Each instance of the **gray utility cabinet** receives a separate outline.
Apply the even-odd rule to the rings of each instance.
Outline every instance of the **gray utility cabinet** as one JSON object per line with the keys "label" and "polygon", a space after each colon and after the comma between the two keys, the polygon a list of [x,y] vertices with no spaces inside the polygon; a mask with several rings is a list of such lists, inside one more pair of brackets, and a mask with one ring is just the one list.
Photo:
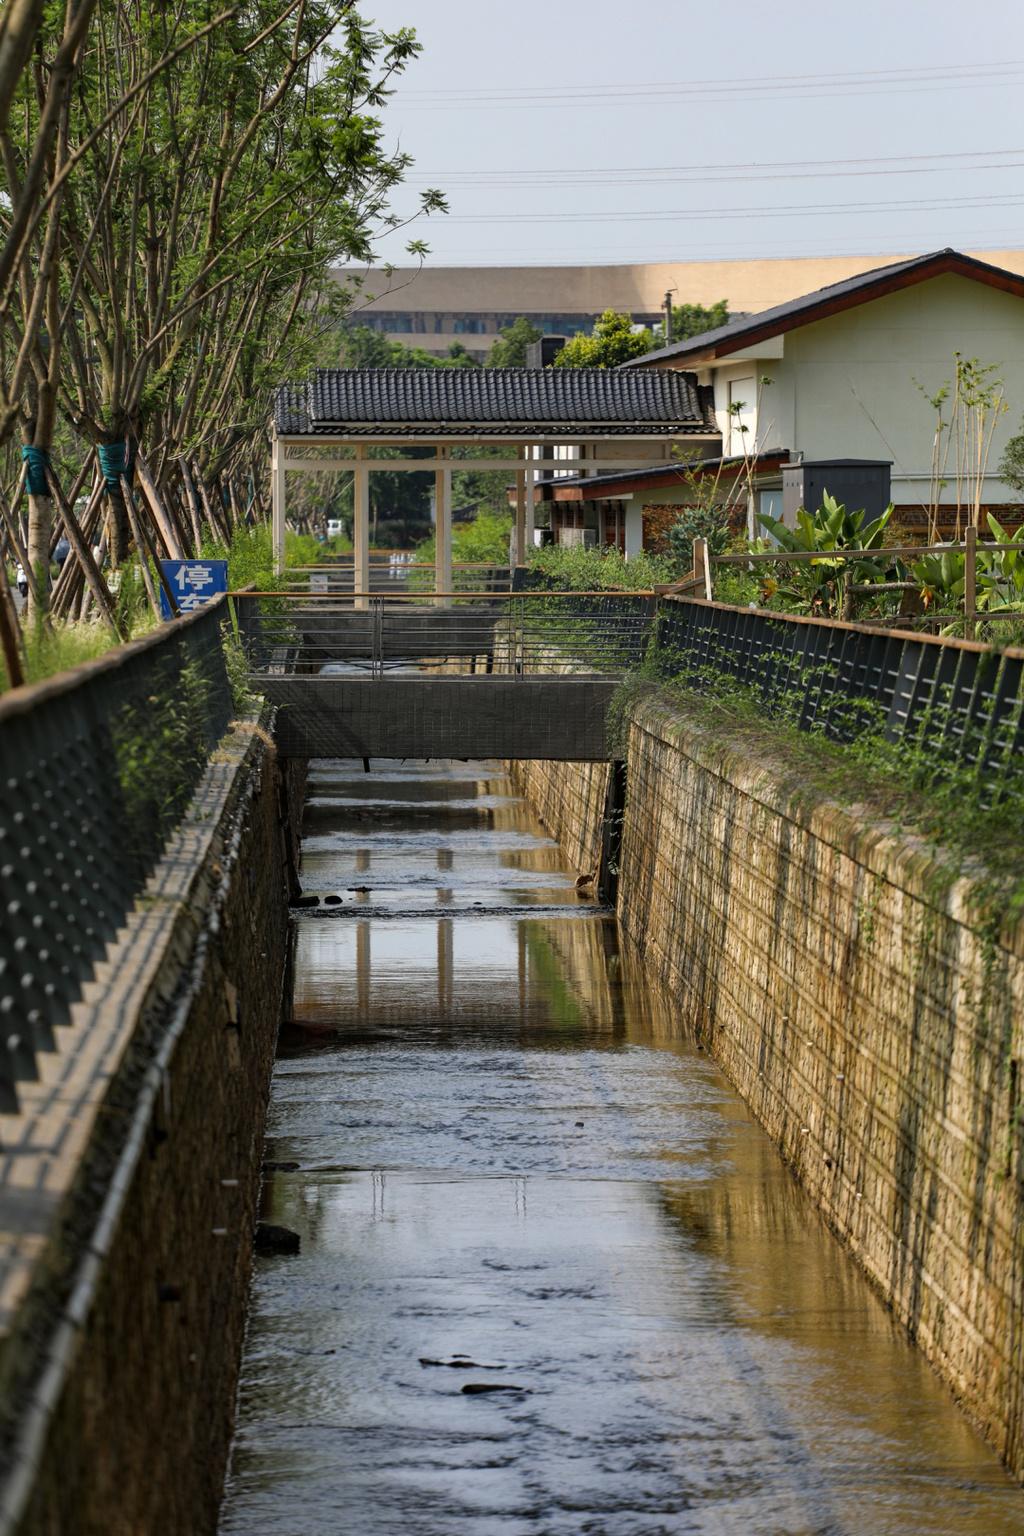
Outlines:
{"label": "gray utility cabinet", "polygon": [[787,526],[795,526],[796,511],[803,507],[813,512],[821,506],[826,491],[850,511],[866,509],[869,521],[881,515],[891,500],[891,461],[856,459],[831,459],[827,460],[812,460],[782,465],[783,489],[783,520]]}

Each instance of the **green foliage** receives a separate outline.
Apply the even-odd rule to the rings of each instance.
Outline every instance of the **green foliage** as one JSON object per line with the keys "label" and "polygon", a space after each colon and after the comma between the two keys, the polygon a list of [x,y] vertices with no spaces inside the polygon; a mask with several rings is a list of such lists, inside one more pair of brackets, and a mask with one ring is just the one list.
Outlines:
{"label": "green foliage", "polygon": [[693,337],[726,324],[730,318],[727,300],[721,300],[708,307],[698,304],[689,304],[673,305],[672,312],[673,341],[679,341]]}
{"label": "green foliage", "polygon": [[[121,839],[126,859],[147,858],[178,819],[209,758],[205,724],[209,708],[210,682],[199,663],[192,661],[160,680],[156,676],[160,661],[154,663],[153,695],[144,701],[130,700],[113,715],[110,731],[122,801]],[[162,707],[152,708],[152,697]]]}
{"label": "green foliage", "polygon": [[709,550],[712,555],[720,555],[725,553],[731,541],[731,535],[727,511],[719,505],[696,505],[685,507],[668,531],[668,541],[672,554],[681,569],[691,569],[693,540],[703,537],[707,540]]}
{"label": "green foliage", "polygon": [[1020,432],[1012,437],[1007,444],[999,464],[998,473],[1008,486],[1024,497],[1024,426]]}
{"label": "green foliage", "polygon": [[[1011,536],[993,515],[988,514],[989,531],[993,542],[1014,545],[1013,549],[994,551],[979,549],[976,555],[976,610],[980,612],[1024,608],[1024,524]],[[931,608],[940,612],[963,606],[966,585],[966,558],[962,549],[951,548],[940,553],[926,554],[910,563],[911,573],[918,584],[925,609]]]}
{"label": "green foliage", "polygon": [[919,589],[924,609],[935,608],[940,610],[963,603],[965,587],[965,558],[962,550],[950,549],[939,554],[931,553],[911,562],[910,569]]}
{"label": "green foliage", "polygon": [[526,365],[527,347],[541,340],[543,333],[526,318],[520,316],[511,325],[500,328],[499,335],[500,339],[493,344],[487,360],[487,367],[521,367]]}
{"label": "green foliage", "polygon": [[1000,796],[995,807],[992,802],[993,784],[970,763],[936,751],[935,740],[922,734],[892,741],[886,736],[884,713],[876,706],[863,709],[858,728],[848,743],[827,740],[820,732],[801,731],[789,712],[769,708],[761,692],[716,673],[712,690],[684,678],[659,682],[635,676],[624,686],[617,708],[620,716],[627,716],[631,705],[643,696],[662,695],[732,753],[745,747],[755,760],[768,758],[788,769],[794,793],[814,793],[855,808],[859,819],[910,832],[926,841],[950,884],[967,867],[980,894],[987,892],[998,916],[1024,908],[1024,783],[1019,763],[997,771]]}
{"label": "green foliage", "polygon": [[771,583],[766,595],[779,598],[791,611],[836,617],[843,613],[848,585],[884,580],[891,562],[884,557],[855,561],[830,558],[831,552],[881,550],[884,531],[894,511],[891,503],[879,517],[869,522],[865,510],[851,512],[826,492],[822,506],[812,514],[802,508],[797,512],[796,527],[791,529],[780,520],[761,513],[759,520],[783,550],[818,554],[819,558],[782,565],[777,580]]}
{"label": "green foliage", "polygon": [[986,608],[1015,607],[1024,603],[1024,524],[1011,535],[990,512],[987,519],[993,542],[1014,545],[1013,550],[997,551],[982,551],[977,559],[982,572],[979,577]]}
{"label": "green foliage", "polygon": [[648,590],[656,585],[669,583],[677,579],[675,562],[672,558],[643,552],[627,560],[616,548],[546,546],[529,551],[528,563],[531,573],[552,589],[570,591],[627,590]]}
{"label": "green foliage", "polygon": [[452,343],[447,356],[440,357],[419,347],[410,348],[369,326],[346,326],[340,333],[337,362],[339,366],[352,368],[411,367],[479,367],[460,342]]}
{"label": "green foliage", "polygon": [[[452,532],[452,564],[489,564],[504,568],[508,564],[510,535],[513,518],[506,512],[480,514],[468,523],[454,524]],[[416,561],[432,567],[435,558],[436,542],[433,536],[419,543],[415,552]],[[456,571],[452,574],[455,590],[473,590],[479,587],[479,573]],[[410,573],[410,585],[425,590],[434,588],[434,570],[421,570]]]}
{"label": "green foliage", "polygon": [[641,356],[653,347],[653,335],[647,327],[637,331],[629,314],[616,312],[610,309],[603,312],[595,324],[593,333],[589,336],[582,334],[572,337],[558,354],[553,367],[614,367]]}

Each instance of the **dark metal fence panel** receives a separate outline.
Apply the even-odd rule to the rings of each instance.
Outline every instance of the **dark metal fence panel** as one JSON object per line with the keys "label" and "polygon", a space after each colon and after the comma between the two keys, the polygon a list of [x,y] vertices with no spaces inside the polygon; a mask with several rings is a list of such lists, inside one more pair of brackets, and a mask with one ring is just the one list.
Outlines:
{"label": "dark metal fence panel", "polygon": [[220,635],[227,608],[222,599],[84,668],[0,699],[0,903],[0,1103],[14,1108],[15,1082],[36,1077],[35,1052],[54,1048],[54,1026],[66,1022],[85,981],[124,922],[198,782],[212,750],[232,716],[232,697]]}
{"label": "dark metal fence panel", "polygon": [[659,606],[656,653],[662,675],[683,677],[702,690],[714,691],[726,677],[758,693],[770,711],[837,741],[850,741],[863,731],[881,728],[890,740],[911,742],[930,757],[936,774],[949,762],[972,767],[981,787],[981,800],[994,801],[1012,777],[1024,776],[1024,654],[1018,651],[1001,652],[967,641],[933,638],[834,621],[806,619],[688,599],[666,599]]}
{"label": "dark metal fence panel", "polygon": [[604,592],[574,593],[536,591],[486,597],[392,598],[366,595],[358,607],[350,598],[241,594],[235,599],[251,677],[258,688],[261,676],[313,675],[323,670],[384,679],[396,673],[425,680],[438,673],[506,671],[518,676],[557,675],[568,670],[601,677],[620,676],[641,664],[654,623],[656,603],[652,594]]}

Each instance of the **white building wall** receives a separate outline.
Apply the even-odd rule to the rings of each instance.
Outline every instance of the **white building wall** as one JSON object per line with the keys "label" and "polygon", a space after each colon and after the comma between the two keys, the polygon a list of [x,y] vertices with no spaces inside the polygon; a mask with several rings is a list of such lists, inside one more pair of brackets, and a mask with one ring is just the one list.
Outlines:
{"label": "white building wall", "polygon": [[[1020,430],[1024,404],[1024,301],[966,278],[949,274],[787,333],[783,357],[757,366],[775,382],[763,392],[761,418],[775,413],[778,443],[809,458],[890,458],[893,462],[893,500],[903,504],[927,503],[935,414],[917,383],[930,395],[954,376],[955,353],[996,365],[1009,408],[996,428],[983,500],[996,503],[1019,500],[997,477],[997,465],[1008,438]],[[731,364],[716,370],[726,377],[750,365]],[[948,505],[956,499],[951,484],[942,499]],[[953,457],[951,453],[946,478],[953,479]]]}

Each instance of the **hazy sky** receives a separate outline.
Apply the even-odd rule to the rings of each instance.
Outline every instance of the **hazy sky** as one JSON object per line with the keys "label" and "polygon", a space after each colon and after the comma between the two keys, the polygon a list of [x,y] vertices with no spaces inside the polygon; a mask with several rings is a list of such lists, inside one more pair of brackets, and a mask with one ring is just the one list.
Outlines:
{"label": "hazy sky", "polygon": [[[417,160],[408,186],[395,197],[395,211],[408,212],[416,186],[437,185],[449,196],[451,213],[415,227],[430,243],[432,264],[586,263],[727,258],[762,255],[889,253],[953,245],[971,248],[1024,246],[1024,7],[1019,0],[859,0],[778,0],[769,5],[751,0],[512,0],[364,0],[363,14],[385,28],[413,25],[424,46],[385,114],[390,135]],[[404,236],[383,242],[381,256],[400,263]]]}

